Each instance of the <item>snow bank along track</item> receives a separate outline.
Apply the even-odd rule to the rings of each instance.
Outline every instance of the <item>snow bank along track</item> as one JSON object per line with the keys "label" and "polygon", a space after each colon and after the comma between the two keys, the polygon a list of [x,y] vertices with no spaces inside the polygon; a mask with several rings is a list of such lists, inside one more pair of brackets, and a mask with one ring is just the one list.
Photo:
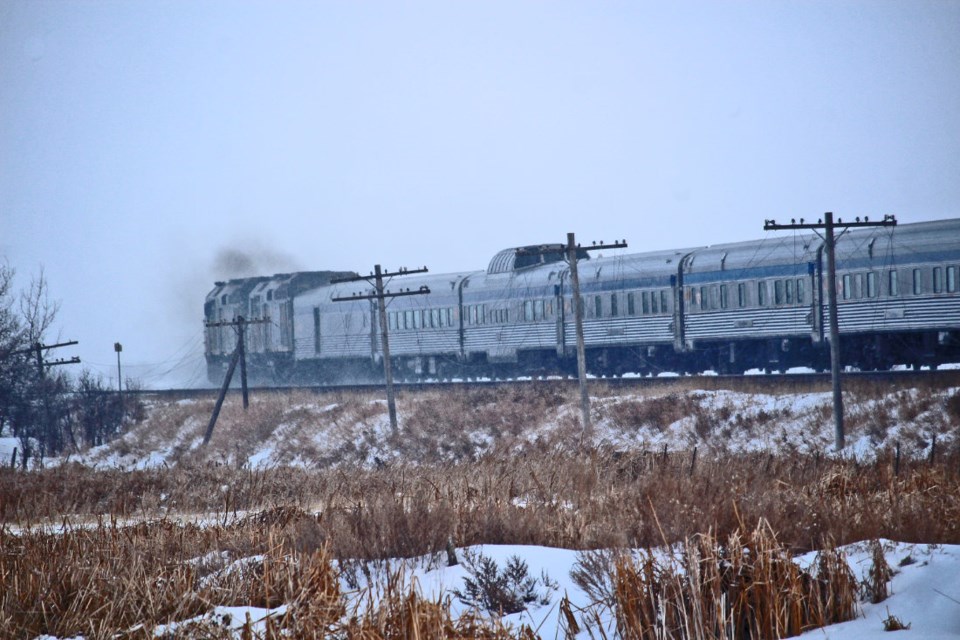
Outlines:
{"label": "snow bank along track", "polygon": [[[831,382],[829,373],[798,373],[794,374],[733,375],[603,378],[591,379],[590,384],[611,388],[644,389],[677,387],[692,390],[725,390],[766,393],[795,393],[829,391]],[[886,385],[896,388],[908,388],[920,386],[935,388],[960,387],[960,369],[943,370],[859,372],[847,372],[842,379],[846,390],[865,386]],[[562,388],[578,385],[575,378],[552,378],[546,379],[439,381],[395,384],[396,389],[408,392],[542,385],[550,385]],[[283,394],[295,391],[320,394],[351,392],[379,392],[383,390],[383,384],[346,384],[340,385],[292,386],[259,386],[250,388],[252,394]],[[215,398],[219,389],[181,389],[145,390],[138,392],[142,397],[174,398]],[[240,394],[239,385],[234,385],[228,393]]]}

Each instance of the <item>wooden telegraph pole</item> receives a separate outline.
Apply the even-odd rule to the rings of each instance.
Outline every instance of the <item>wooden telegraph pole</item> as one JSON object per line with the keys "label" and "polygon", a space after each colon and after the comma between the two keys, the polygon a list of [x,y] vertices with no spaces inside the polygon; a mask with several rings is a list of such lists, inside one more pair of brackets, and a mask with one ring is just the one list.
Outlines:
{"label": "wooden telegraph pole", "polygon": [[410,275],[429,272],[426,267],[413,270],[402,268],[395,272],[385,272],[381,271],[381,265],[377,264],[373,273],[367,276],[360,276],[331,280],[331,284],[361,281],[366,281],[374,287],[373,293],[367,294],[358,293],[351,296],[333,298],[334,301],[377,300],[380,331],[381,335],[381,346],[390,424],[395,436],[398,432],[398,428],[389,345],[387,316],[385,299],[404,296],[430,294],[430,288],[422,285],[418,290],[401,290],[397,292],[384,291],[384,278]]}
{"label": "wooden telegraph pole", "polygon": [[592,251],[604,249],[614,249],[627,248],[626,240],[617,241],[612,244],[595,243],[585,247],[576,244],[574,233],[567,233],[567,244],[553,245],[543,245],[527,249],[518,250],[518,255],[528,255],[532,253],[559,253],[564,254],[570,268],[572,292],[572,307],[574,312],[575,324],[577,363],[577,369],[579,385],[582,427],[584,436],[589,436],[592,431],[589,396],[587,387],[585,345],[583,325],[583,306],[581,302],[580,287],[578,269],[578,252],[583,251]]}
{"label": "wooden telegraph pole", "polygon": [[236,347],[233,353],[209,423],[202,443],[204,447],[210,440],[230,383],[238,362],[241,368],[241,380],[243,407],[246,411],[249,405],[245,355],[245,326],[251,324],[262,324],[271,322],[269,317],[250,320],[246,319],[242,316],[237,316],[234,320],[205,323],[206,328],[231,326],[236,328],[238,338]]}
{"label": "wooden telegraph pole", "polygon": [[835,241],[835,228],[841,228],[841,237],[849,228],[868,227],[894,226],[898,223],[893,215],[887,215],[880,221],[871,222],[866,216],[862,221],[859,217],[853,222],[843,223],[841,219],[834,221],[832,212],[826,212],[823,219],[813,223],[807,223],[801,218],[798,224],[794,219],[788,224],[777,224],[775,220],[765,220],[764,230],[812,230],[823,238],[825,251],[827,255],[827,285],[831,371],[833,402],[833,414],[835,426],[835,449],[840,452],[845,446],[844,421],[844,414],[841,385],[841,360],[839,328],[837,309]]}

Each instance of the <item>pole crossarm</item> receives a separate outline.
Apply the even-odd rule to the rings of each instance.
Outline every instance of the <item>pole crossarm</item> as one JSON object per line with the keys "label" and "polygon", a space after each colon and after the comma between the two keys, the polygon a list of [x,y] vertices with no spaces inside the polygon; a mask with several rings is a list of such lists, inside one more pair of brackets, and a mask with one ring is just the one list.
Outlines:
{"label": "pole crossarm", "polygon": [[[802,217],[798,222],[792,218],[790,223],[778,224],[774,219],[764,220],[764,230],[817,230],[824,229],[828,226],[821,218],[815,223],[808,223]],[[856,217],[854,222],[849,222],[845,223],[839,218],[833,223],[832,227],[856,228],[865,227],[896,226],[897,222],[895,216],[891,215],[884,215],[883,220],[870,222],[869,217],[860,218]]]}
{"label": "pole crossarm", "polygon": [[46,350],[75,345],[79,344],[79,342],[74,340],[75,341],[71,341],[50,345],[36,344],[28,348],[10,352],[10,355],[17,355],[29,353],[36,353],[37,350]]}
{"label": "pole crossarm", "polygon": [[[425,266],[420,268],[411,270],[403,267],[394,272],[383,272],[379,274],[379,278],[388,278],[396,276],[403,276],[423,273],[427,273],[429,269]],[[365,281],[369,282],[376,280],[378,274],[371,274],[364,276],[354,276],[332,279],[329,283],[334,284],[361,281]]]}
{"label": "pole crossarm", "polygon": [[235,319],[230,321],[223,321],[209,322],[205,323],[205,328],[212,328],[232,326],[237,326],[255,324],[263,324],[270,323],[271,319],[268,317],[249,319],[240,316]]}
{"label": "pole crossarm", "polygon": [[[516,249],[516,255],[521,256],[554,254],[563,254],[565,257],[569,249],[568,244],[559,243],[555,244],[545,244],[529,247],[524,247]],[[595,242],[586,246],[579,244],[575,245],[578,251],[589,251],[605,249],[616,249],[627,248],[627,242],[625,239],[616,241],[612,244],[608,244],[601,241],[599,243]]]}
{"label": "pole crossarm", "polygon": [[[381,297],[388,298],[428,294],[432,291],[425,285],[416,290],[412,290],[408,289],[397,292],[391,292],[387,290],[383,292]],[[366,294],[358,294],[350,296],[332,298],[332,301],[367,300],[379,299],[381,295],[376,293]]]}
{"label": "pole crossarm", "polygon": [[49,367],[61,365],[76,364],[82,363],[81,362],[80,358],[76,356],[69,358],[63,358],[53,361],[44,361],[43,364],[44,367]]}

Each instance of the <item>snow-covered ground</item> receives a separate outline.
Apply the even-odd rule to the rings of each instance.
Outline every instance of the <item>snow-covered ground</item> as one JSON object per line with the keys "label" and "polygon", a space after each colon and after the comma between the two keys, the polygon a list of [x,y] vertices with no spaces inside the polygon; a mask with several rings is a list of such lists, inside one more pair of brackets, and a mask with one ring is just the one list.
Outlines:
{"label": "snow-covered ground", "polygon": [[[262,467],[292,465],[313,468],[342,465],[370,467],[401,458],[426,462],[449,461],[483,454],[493,444],[508,435],[512,447],[562,440],[578,429],[579,405],[569,398],[525,412],[509,408],[510,402],[490,402],[477,406],[462,397],[428,393],[405,396],[398,404],[402,442],[391,438],[385,402],[375,396],[340,398],[337,402],[305,394],[287,402],[277,398],[254,399],[249,415],[238,408],[238,398],[228,398],[210,445],[201,454],[208,459],[235,466]],[[622,450],[689,450],[696,446],[702,452],[793,452],[828,455],[833,452],[834,430],[829,392],[781,394],[681,390],[677,391],[628,391],[599,395],[592,400],[593,446]],[[958,406],[959,389],[892,389],[887,393],[845,394],[846,456],[866,460],[900,445],[904,457],[926,458],[935,441],[942,452],[958,439],[957,417],[948,415],[948,403]],[[102,468],[140,468],[174,464],[186,455],[199,455],[210,411],[210,402],[185,401],[152,406],[147,420],[114,442],[64,459]],[[452,423],[446,431],[436,425]]]}
{"label": "snow-covered ground", "polygon": [[[375,397],[334,401],[307,396],[273,406],[254,400],[261,413],[251,418],[238,409],[236,398],[229,399],[210,447],[203,454],[208,460],[249,467],[291,465],[304,466],[375,465],[415,454],[442,460],[453,451],[481,453],[500,438],[509,437],[513,447],[567,436],[576,426],[576,402],[563,402],[516,414],[529,416],[522,424],[511,423],[496,412],[497,407],[461,405],[425,395],[421,400],[407,398],[400,404],[402,443],[391,436],[384,402]],[[831,453],[833,438],[829,393],[768,395],[721,391],[682,391],[664,394],[613,393],[593,398],[595,429],[592,445],[620,450],[689,449],[696,446],[702,450]],[[905,637],[934,639],[960,638],[960,545],[927,545],[884,541],[884,552],[895,572],[891,584],[892,596],[880,604],[860,603],[856,620],[808,632],[805,636],[847,640],[888,637],[883,621],[895,618],[909,626]],[[894,390],[885,395],[847,397],[847,455],[865,459],[902,442],[905,456],[925,457],[933,445],[949,447],[958,439],[958,428],[944,408],[960,391]],[[184,455],[199,455],[209,407],[201,402],[187,401],[150,407],[148,419],[115,442],[66,459],[97,467],[129,469],[177,463]],[[569,575],[579,556],[576,551],[538,547],[489,545],[468,550],[494,559],[501,567],[514,555],[527,563],[530,577],[544,578],[538,585],[545,601],[504,619],[515,627],[525,623],[543,638],[564,638],[565,629],[559,603],[566,596],[575,612],[588,610],[593,603]],[[427,599],[449,598],[455,614],[468,610],[451,591],[464,588],[465,565],[447,567],[444,557],[405,561],[406,579],[415,581]],[[237,628],[249,617],[256,621],[283,611],[220,606],[208,615]],[[862,580],[873,563],[866,543],[845,547],[853,572]],[[457,433],[429,431],[440,410],[448,410],[459,423]],[[16,439],[1,438],[0,460],[8,460]],[[609,610],[597,611],[610,638],[615,625]],[[671,418],[661,423],[648,419],[652,408]],[[585,624],[578,638],[600,637],[593,622],[593,636]],[[803,567],[814,559],[809,554],[796,559]],[[677,405],[685,408],[677,415],[669,413]]]}
{"label": "snow-covered ground", "polygon": [[[842,640],[890,639],[884,626],[886,620],[895,618],[910,628],[901,632],[908,638],[939,640],[960,638],[960,545],[926,545],[881,541],[887,561],[895,572],[890,583],[891,597],[878,604],[859,602],[857,619],[806,632],[803,637]],[[607,637],[615,638],[615,623],[609,610],[595,607],[585,592],[576,585],[570,573],[579,557],[575,551],[542,547],[501,545],[487,545],[457,552],[461,557],[466,552],[481,553],[502,567],[515,555],[526,562],[530,577],[547,577],[548,588],[538,580],[538,592],[544,596],[544,602],[532,605],[525,611],[504,617],[503,621],[516,628],[525,624],[546,640],[566,637],[567,628],[560,610],[561,600],[566,597],[580,622],[581,629],[576,638],[602,637],[592,615],[589,625],[582,621],[582,611],[596,610]],[[415,582],[425,597],[432,600],[449,598],[454,615],[470,610],[453,595],[453,589],[464,591],[464,578],[469,575],[462,563],[449,568],[438,558],[422,558],[406,561],[403,575],[408,582]],[[226,617],[237,630],[249,616],[252,621],[262,621],[268,616],[282,614],[283,608],[271,610],[246,607],[219,607],[205,617],[223,621]],[[873,562],[869,548],[864,542],[843,547],[857,580],[865,580]],[[813,563],[815,553],[796,558],[802,569]],[[390,570],[396,570],[400,562],[390,562]]]}

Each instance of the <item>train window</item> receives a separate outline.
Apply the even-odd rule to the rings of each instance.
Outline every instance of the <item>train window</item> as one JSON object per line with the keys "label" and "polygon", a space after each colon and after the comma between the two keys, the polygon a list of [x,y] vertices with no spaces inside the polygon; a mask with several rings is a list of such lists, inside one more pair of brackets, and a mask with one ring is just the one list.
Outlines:
{"label": "train window", "polygon": [[852,295],[852,279],[850,274],[846,274],[842,276],[842,282],[841,286],[842,290],[842,295],[843,299],[850,299]]}
{"label": "train window", "polygon": [[544,300],[534,300],[533,306],[534,320],[542,320],[544,317]]}
{"label": "train window", "polygon": [[747,303],[746,291],[746,287],[745,283],[738,283],[738,307],[743,308]]}
{"label": "train window", "polygon": [[430,309],[431,319],[431,327],[438,328],[441,326],[440,318],[441,318],[439,309]]}
{"label": "train window", "polygon": [[789,279],[784,281],[785,303],[788,304],[793,304],[794,300],[794,281]]}
{"label": "train window", "polygon": [[524,321],[531,321],[534,319],[533,312],[533,302],[529,300],[524,301]]}
{"label": "train window", "polygon": [[894,297],[899,295],[899,286],[898,273],[895,269],[888,272],[888,295]]}
{"label": "train window", "polygon": [[661,290],[660,295],[660,303],[661,313],[669,313],[668,304],[668,292],[665,290]]}
{"label": "train window", "polygon": [[421,310],[416,310],[413,312],[414,322],[414,328],[418,329],[423,326],[423,319]]}
{"label": "train window", "polygon": [[659,306],[659,301],[658,297],[657,292],[651,292],[651,313],[656,314],[660,313]]}
{"label": "train window", "polygon": [[877,296],[877,280],[876,273],[871,271],[867,273],[866,282],[866,293],[868,298],[873,298]]}
{"label": "train window", "polygon": [[767,306],[767,289],[765,281],[759,281],[757,284],[757,302],[758,306]]}
{"label": "train window", "polygon": [[603,318],[602,301],[601,296],[595,296],[594,304],[595,310],[594,308],[594,313],[595,317],[599,318]]}
{"label": "train window", "polygon": [[388,322],[388,330],[396,330],[396,316],[395,312],[388,312],[387,316]]}
{"label": "train window", "polygon": [[414,328],[414,316],[413,311],[409,310],[404,312],[404,329],[410,329]]}
{"label": "train window", "polygon": [[943,276],[941,267],[933,267],[933,293],[942,293],[943,287]]}
{"label": "train window", "polygon": [[720,305],[721,309],[725,309],[728,307],[727,286],[725,285],[720,285],[719,291],[720,299]]}
{"label": "train window", "polygon": [[611,294],[610,299],[610,314],[612,318],[618,316],[618,301],[617,294]]}
{"label": "train window", "polygon": [[946,269],[946,282],[947,292],[952,293],[957,291],[957,266],[948,266]]}
{"label": "train window", "polygon": [[642,312],[643,315],[647,315],[650,313],[650,309],[649,292],[644,291],[641,296]]}
{"label": "train window", "polygon": [[796,301],[799,305],[804,303],[804,279],[796,279]]}
{"label": "train window", "polygon": [[774,283],[774,305],[780,305],[784,303],[784,288],[782,280],[775,280]]}
{"label": "train window", "polygon": [[636,314],[635,297],[633,292],[629,292],[627,295],[627,315],[632,316]]}
{"label": "train window", "polygon": [[913,294],[918,295],[923,293],[922,278],[922,274],[920,269],[913,269]]}
{"label": "train window", "polygon": [[445,308],[446,322],[446,326],[454,326],[454,312],[452,308]]}
{"label": "train window", "polygon": [[707,288],[702,286],[699,289],[700,304],[702,309],[707,310],[710,308],[709,300],[709,296]]}

